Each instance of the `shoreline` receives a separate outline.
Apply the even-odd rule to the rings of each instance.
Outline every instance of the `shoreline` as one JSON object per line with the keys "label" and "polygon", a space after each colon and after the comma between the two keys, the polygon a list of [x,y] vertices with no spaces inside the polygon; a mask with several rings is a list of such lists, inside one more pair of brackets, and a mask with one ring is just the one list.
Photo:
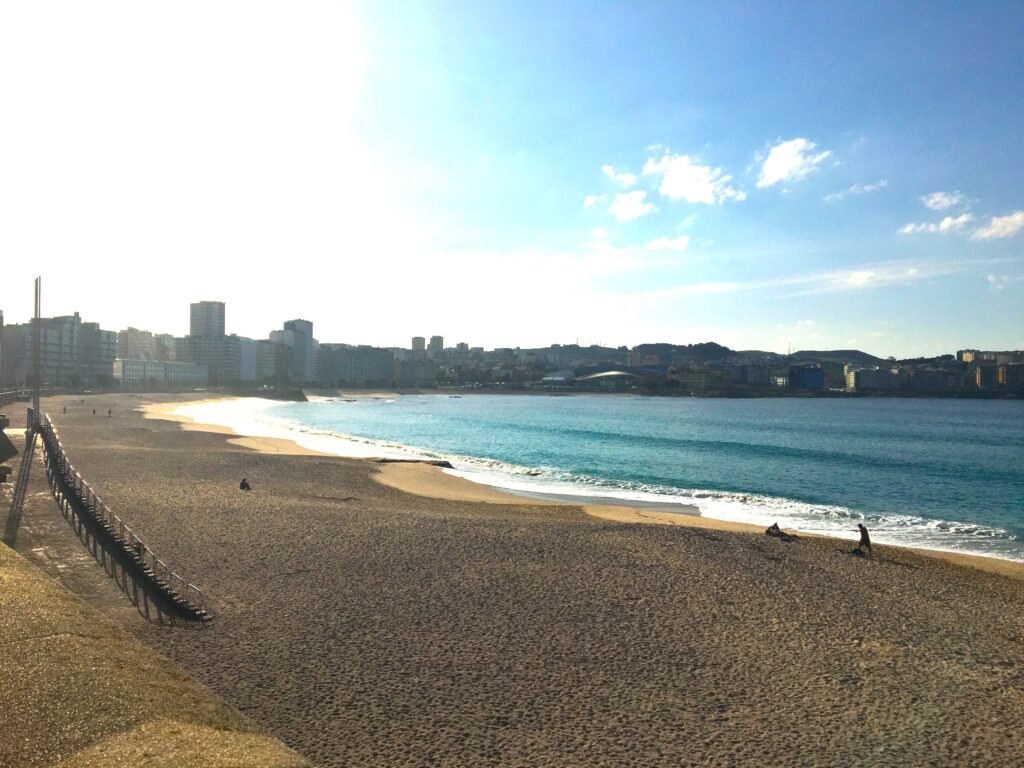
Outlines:
{"label": "shoreline", "polygon": [[[591,497],[582,497],[579,501],[555,494],[520,493],[474,482],[448,473],[427,461],[411,459],[380,463],[371,458],[344,457],[377,465],[374,480],[381,484],[414,495],[441,500],[491,504],[517,504],[533,506],[575,507],[594,518],[628,524],[666,525],[751,534],[764,535],[764,529],[757,524],[720,520],[702,516],[696,506],[671,504],[686,509],[669,511],[655,505],[602,503]],[[182,430],[224,435],[230,444],[271,455],[341,457],[335,454],[308,449],[291,440],[281,438],[245,436],[228,427],[199,421],[174,411],[183,407],[241,399],[230,396],[194,400],[144,404],[138,407],[146,419],[160,419],[177,423]],[[909,551],[916,554],[1024,581],[1024,563],[990,556],[887,544],[875,544],[882,547]],[[820,534],[798,532],[799,536],[850,545],[852,540]]]}

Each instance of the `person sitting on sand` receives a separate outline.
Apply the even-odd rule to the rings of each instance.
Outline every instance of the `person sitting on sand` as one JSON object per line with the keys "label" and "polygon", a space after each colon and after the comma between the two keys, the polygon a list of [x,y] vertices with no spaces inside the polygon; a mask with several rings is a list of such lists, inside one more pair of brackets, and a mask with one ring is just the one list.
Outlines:
{"label": "person sitting on sand", "polygon": [[858,527],[860,535],[860,539],[858,547],[854,552],[858,554],[865,555],[870,558],[872,554],[871,544],[868,529],[862,524],[858,522]]}
{"label": "person sitting on sand", "polygon": [[247,479],[248,478],[243,478],[240,483],[239,488],[243,491],[251,491],[252,488]]}
{"label": "person sitting on sand", "polygon": [[765,531],[766,535],[779,538],[784,541],[790,542],[798,538],[795,534],[788,534],[781,529],[777,523],[774,523]]}

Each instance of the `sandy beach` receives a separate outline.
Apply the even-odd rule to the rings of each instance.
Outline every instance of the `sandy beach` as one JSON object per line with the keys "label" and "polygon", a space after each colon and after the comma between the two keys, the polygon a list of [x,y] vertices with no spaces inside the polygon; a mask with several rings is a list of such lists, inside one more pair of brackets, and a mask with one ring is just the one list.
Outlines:
{"label": "sandy beach", "polygon": [[[137,407],[168,398],[121,395],[46,401],[74,463],[113,509],[136,525],[152,548],[207,589],[216,619],[202,628],[150,624],[115,600],[99,600],[102,611],[294,749],[320,765],[584,766],[773,765],[1024,765],[1024,595],[1020,565],[981,558],[944,558],[880,545],[871,561],[849,555],[850,543],[806,537],[790,544],[738,526],[663,512],[531,502],[468,483],[431,467],[311,455],[281,441],[266,443],[143,415]],[[46,529],[44,504],[35,504],[24,520],[27,556],[61,531]],[[237,490],[243,475],[254,484],[252,494]]]}

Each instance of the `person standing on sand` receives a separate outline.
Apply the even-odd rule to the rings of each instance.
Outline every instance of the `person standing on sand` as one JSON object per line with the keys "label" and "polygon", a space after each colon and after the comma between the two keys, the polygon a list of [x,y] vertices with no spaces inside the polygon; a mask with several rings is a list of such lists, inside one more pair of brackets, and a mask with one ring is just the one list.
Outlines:
{"label": "person standing on sand", "polygon": [[870,558],[872,554],[871,544],[868,529],[862,524],[858,522],[858,527],[860,534],[860,539],[858,549],[860,552],[865,553]]}

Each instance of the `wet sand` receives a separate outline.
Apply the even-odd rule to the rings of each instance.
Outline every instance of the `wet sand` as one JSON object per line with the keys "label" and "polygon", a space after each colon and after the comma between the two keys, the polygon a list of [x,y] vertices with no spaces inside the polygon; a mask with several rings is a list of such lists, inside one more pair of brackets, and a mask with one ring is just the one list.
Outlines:
{"label": "wet sand", "polygon": [[[260,453],[222,434],[194,431],[132,411],[142,399],[102,395],[59,414],[62,400],[46,402],[75,464],[114,510],[134,523],[154,550],[207,589],[217,619],[201,630],[152,624],[120,610],[117,620],[292,747],[321,765],[585,766],[772,765],[1024,765],[1024,591],[1019,579],[879,545],[873,561],[853,557],[850,543],[806,537],[790,544],[756,533],[678,525],[634,524],[595,518],[576,507],[491,496],[459,501],[458,481],[430,469],[321,456]],[[256,490],[237,490],[244,475]]]}

